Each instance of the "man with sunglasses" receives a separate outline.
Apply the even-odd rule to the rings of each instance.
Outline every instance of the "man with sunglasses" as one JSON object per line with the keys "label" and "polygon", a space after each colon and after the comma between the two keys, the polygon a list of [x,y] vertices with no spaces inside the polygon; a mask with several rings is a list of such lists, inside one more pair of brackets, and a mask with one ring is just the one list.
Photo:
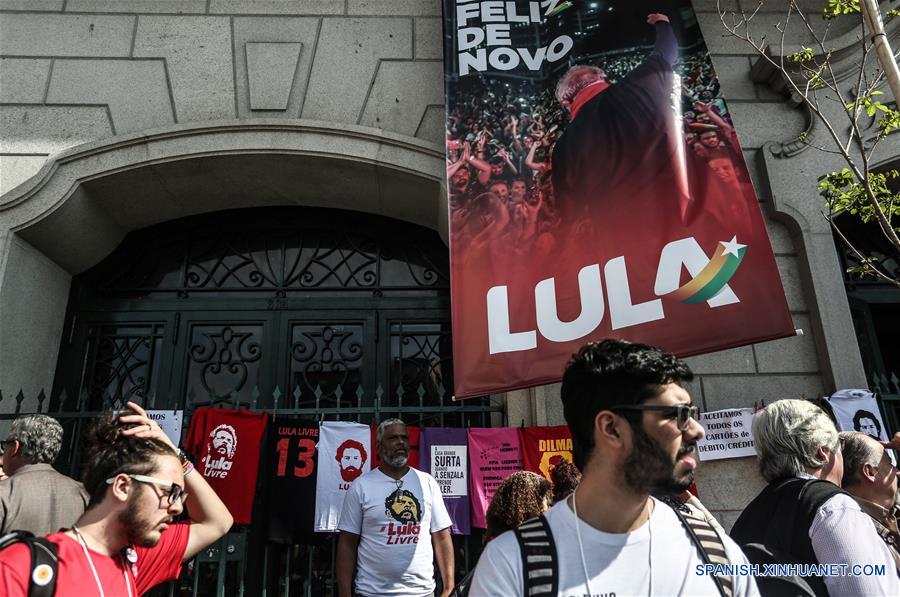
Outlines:
{"label": "man with sunglasses", "polygon": [[[538,570],[526,556],[524,565],[516,535],[508,531],[487,545],[477,565],[469,597],[553,594],[548,588],[555,581],[558,595],[725,595],[722,583],[727,582],[734,596],[759,595],[753,577],[732,575],[714,578],[701,572],[705,556],[692,536],[693,529],[671,507],[651,496],[652,492],[681,493],[691,485],[697,463],[696,443],[705,434],[697,421],[698,412],[683,384],[693,379],[687,364],[655,347],[611,339],[583,346],[566,367],[561,390],[564,414],[572,435],[574,463],[582,470],[582,480],[571,496],[557,503],[544,516],[555,546],[555,570]],[[725,535],[718,538],[726,561],[734,565],[748,564],[741,550]],[[526,592],[523,565],[546,580],[545,586]]]}
{"label": "man with sunglasses", "polygon": [[[184,563],[226,533],[232,525],[232,517],[223,503],[199,473],[194,473],[192,466],[161,429],[139,405],[128,402],[129,411],[117,418],[105,417],[97,422],[89,432],[83,483],[90,496],[89,508],[68,531],[48,535],[47,539],[57,547],[58,557],[56,597],[93,595],[124,597],[139,596],[160,582],[177,578]],[[31,574],[29,547],[20,543],[0,551],[0,595],[19,597],[27,594],[30,580],[46,580],[46,575]],[[180,523],[174,521],[186,509],[189,520]]]}
{"label": "man with sunglasses", "polygon": [[40,414],[21,416],[14,420],[7,436],[0,444],[4,470],[9,476],[8,480],[0,484],[0,535],[16,530],[24,530],[40,536],[69,527],[84,513],[89,497],[80,483],[56,471],[52,465],[60,452],[64,435],[62,426],[54,418]]}

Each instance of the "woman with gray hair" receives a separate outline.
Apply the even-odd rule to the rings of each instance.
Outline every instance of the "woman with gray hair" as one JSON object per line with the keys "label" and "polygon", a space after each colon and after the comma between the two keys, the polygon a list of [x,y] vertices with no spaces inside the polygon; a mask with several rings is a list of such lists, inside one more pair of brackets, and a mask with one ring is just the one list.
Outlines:
{"label": "woman with gray hair", "polygon": [[[810,595],[900,595],[900,584],[891,554],[878,535],[871,520],[851,497],[839,488],[844,469],[838,433],[833,422],[817,405],[804,400],[781,400],[771,404],[755,415],[752,427],[761,473],[769,483],[745,509],[734,525],[730,535],[742,548],[752,564],[799,564],[801,572],[795,577],[758,577],[757,582],[762,595],[783,594],[785,590],[801,595],[800,586]],[[826,576],[817,569],[804,569],[803,565],[845,565],[847,570],[839,575]],[[863,573],[863,566],[872,567],[868,575]]]}

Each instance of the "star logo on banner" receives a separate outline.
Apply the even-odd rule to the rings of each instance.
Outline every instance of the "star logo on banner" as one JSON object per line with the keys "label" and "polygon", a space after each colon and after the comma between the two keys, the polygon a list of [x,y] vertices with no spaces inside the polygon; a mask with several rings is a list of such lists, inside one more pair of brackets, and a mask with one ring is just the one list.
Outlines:
{"label": "star logo on banner", "polygon": [[736,241],[736,235],[728,242],[720,241],[724,249],[722,255],[732,254],[735,257],[739,257],[738,253],[740,249],[744,248],[748,245],[741,244]]}

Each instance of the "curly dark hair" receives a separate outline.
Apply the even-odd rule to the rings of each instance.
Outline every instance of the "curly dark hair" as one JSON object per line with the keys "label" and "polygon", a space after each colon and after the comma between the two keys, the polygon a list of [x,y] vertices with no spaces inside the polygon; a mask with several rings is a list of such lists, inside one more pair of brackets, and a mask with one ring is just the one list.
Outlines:
{"label": "curly dark hair", "polygon": [[96,421],[88,431],[85,463],[83,471],[83,484],[90,496],[89,509],[101,503],[109,486],[105,481],[121,473],[132,474],[152,475],[158,467],[154,457],[160,455],[178,457],[168,444],[155,439],[144,439],[123,435],[119,432],[137,425],[121,425],[111,415],[105,415]]}
{"label": "curly dark hair", "polygon": [[556,503],[570,495],[581,481],[581,473],[577,466],[565,459],[563,459],[551,470],[550,475],[553,485],[553,503]]}
{"label": "curly dark hair", "polygon": [[[658,395],[662,385],[673,383],[680,385],[693,379],[693,374],[687,364],[671,354],[652,346],[615,339],[606,339],[600,342],[585,344],[568,363],[562,380],[561,395],[564,408],[564,416],[572,434],[574,464],[582,471],[594,448],[593,430],[597,413],[616,405],[637,405]],[[634,426],[640,419],[640,412],[636,415],[623,411],[622,415]]]}
{"label": "curly dark hair", "polygon": [[491,501],[486,514],[486,530],[484,538],[486,542],[506,531],[515,528],[523,522],[540,515],[546,508],[552,497],[552,487],[549,481],[542,476],[529,471],[521,471],[509,475],[498,487]]}

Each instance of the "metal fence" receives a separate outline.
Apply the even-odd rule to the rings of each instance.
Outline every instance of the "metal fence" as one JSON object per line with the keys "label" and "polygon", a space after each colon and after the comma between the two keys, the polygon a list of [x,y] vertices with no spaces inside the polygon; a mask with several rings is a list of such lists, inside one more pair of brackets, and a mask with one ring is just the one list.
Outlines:
{"label": "metal fence", "polygon": [[[314,544],[284,545],[267,541],[265,523],[265,456],[258,482],[252,525],[237,527],[184,566],[180,579],[154,589],[150,595],[233,596],[253,595],[272,596],[336,596],[335,560],[336,534],[323,534]],[[380,385],[369,396],[359,386],[347,393],[339,385],[325,393],[318,385],[309,397],[296,390],[287,396],[277,387],[262,401],[260,391],[253,389],[249,402],[233,396],[223,400],[210,396],[199,396],[191,390],[184,401],[183,437],[189,427],[191,415],[198,407],[237,408],[266,413],[274,420],[287,416],[327,421],[345,420],[371,424],[388,417],[397,417],[414,426],[493,427],[505,425],[504,410],[498,400],[486,397],[451,403],[427,404],[425,387],[421,386],[414,392],[399,391],[399,396],[386,397]],[[0,422],[5,423],[21,415],[36,413],[46,414],[59,420],[65,430],[65,444],[56,466],[63,473],[79,479],[84,435],[90,421],[112,410],[122,408],[128,398],[150,409],[161,407],[155,396],[103,396],[103,410],[96,410],[97,399],[83,392],[74,401],[62,393],[52,398],[42,390],[28,400],[23,390],[10,397],[0,392]],[[461,579],[475,563],[481,550],[483,531],[475,528],[469,536],[453,535],[456,560],[456,578]],[[440,586],[440,576],[436,570],[435,576]],[[269,408],[259,408],[264,402]]]}

